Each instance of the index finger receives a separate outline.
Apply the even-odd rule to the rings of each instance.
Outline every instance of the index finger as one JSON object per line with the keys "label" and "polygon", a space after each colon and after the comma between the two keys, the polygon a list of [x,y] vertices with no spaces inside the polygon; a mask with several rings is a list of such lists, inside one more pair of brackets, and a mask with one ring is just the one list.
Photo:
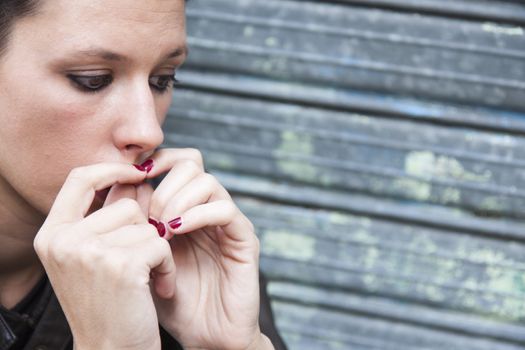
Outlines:
{"label": "index finger", "polygon": [[136,168],[132,164],[122,163],[99,163],[97,164],[75,168],[70,172],[56,198],[47,219],[57,223],[74,222],[82,219],[88,211],[94,198],[96,191],[104,189],[115,184],[137,184],[143,181],[147,173]]}

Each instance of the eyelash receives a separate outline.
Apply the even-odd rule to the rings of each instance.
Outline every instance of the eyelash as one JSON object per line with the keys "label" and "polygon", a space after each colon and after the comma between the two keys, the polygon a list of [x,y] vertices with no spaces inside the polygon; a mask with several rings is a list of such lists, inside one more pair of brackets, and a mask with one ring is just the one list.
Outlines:
{"label": "eyelash", "polygon": [[[113,81],[113,77],[110,75],[99,75],[95,76],[81,75],[68,74],[67,76],[70,81],[80,90],[87,93],[96,93],[101,91],[110,85]],[[149,84],[152,89],[159,93],[164,93],[168,91],[168,89],[172,88],[180,82],[176,79],[175,75],[158,75],[150,78],[155,78],[168,79],[166,85],[160,87],[154,84]],[[101,80],[96,87],[91,87],[87,86],[85,81],[82,82],[83,79],[87,80],[92,79],[99,79]]]}

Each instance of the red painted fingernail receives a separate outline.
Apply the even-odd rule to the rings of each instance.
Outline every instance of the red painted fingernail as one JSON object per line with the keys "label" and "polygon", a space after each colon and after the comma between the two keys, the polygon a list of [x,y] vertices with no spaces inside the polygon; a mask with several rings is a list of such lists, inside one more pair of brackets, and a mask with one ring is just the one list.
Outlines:
{"label": "red painted fingernail", "polygon": [[133,165],[134,167],[140,171],[144,171],[142,172],[146,171],[146,169],[140,165],[134,164]]}
{"label": "red painted fingernail", "polygon": [[140,163],[140,167],[144,168],[147,173],[149,173],[152,169],[154,165],[154,163],[152,159],[148,159],[141,164]]}
{"label": "red painted fingernail", "polygon": [[164,237],[166,233],[166,228],[163,222],[158,222],[156,226],[158,233],[160,237]]}
{"label": "red painted fingernail", "polygon": [[182,223],[182,218],[180,217],[178,217],[168,222],[169,226],[174,230],[180,227],[181,227]]}
{"label": "red painted fingernail", "polygon": [[148,218],[149,225],[150,224],[154,226],[157,227],[158,223],[157,221],[151,218]]}

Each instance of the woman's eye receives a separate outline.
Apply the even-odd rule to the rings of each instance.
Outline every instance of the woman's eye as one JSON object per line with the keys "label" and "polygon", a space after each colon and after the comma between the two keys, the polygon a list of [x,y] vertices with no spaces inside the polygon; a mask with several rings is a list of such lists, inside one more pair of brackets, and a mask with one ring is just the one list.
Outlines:
{"label": "woman's eye", "polygon": [[151,87],[160,92],[163,92],[172,87],[178,82],[174,75],[160,75],[156,76],[152,76],[149,80],[149,83]]}
{"label": "woman's eye", "polygon": [[101,90],[111,84],[114,78],[110,75],[85,76],[81,75],[77,75],[69,74],[68,77],[73,83],[83,91],[92,92],[96,92]]}

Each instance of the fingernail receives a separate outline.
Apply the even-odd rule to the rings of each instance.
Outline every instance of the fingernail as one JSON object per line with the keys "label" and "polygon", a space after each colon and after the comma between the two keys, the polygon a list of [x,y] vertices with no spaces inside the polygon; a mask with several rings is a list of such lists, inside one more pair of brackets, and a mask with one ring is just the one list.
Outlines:
{"label": "fingernail", "polygon": [[166,233],[166,228],[164,223],[160,222],[158,222],[156,226],[158,233],[160,237],[164,237]]}
{"label": "fingernail", "polygon": [[148,218],[149,225],[150,224],[154,226],[157,227],[158,223],[157,221],[151,218]]}
{"label": "fingernail", "polygon": [[144,168],[147,173],[149,173],[152,169],[154,165],[154,163],[152,159],[148,159],[141,164],[140,163],[140,167]]}
{"label": "fingernail", "polygon": [[182,223],[182,218],[180,217],[178,217],[168,222],[168,224],[171,228],[175,230],[176,229],[180,227],[181,227]]}
{"label": "fingernail", "polygon": [[146,169],[140,165],[134,164],[133,165],[134,167],[140,171],[144,171],[142,172],[146,171]]}

